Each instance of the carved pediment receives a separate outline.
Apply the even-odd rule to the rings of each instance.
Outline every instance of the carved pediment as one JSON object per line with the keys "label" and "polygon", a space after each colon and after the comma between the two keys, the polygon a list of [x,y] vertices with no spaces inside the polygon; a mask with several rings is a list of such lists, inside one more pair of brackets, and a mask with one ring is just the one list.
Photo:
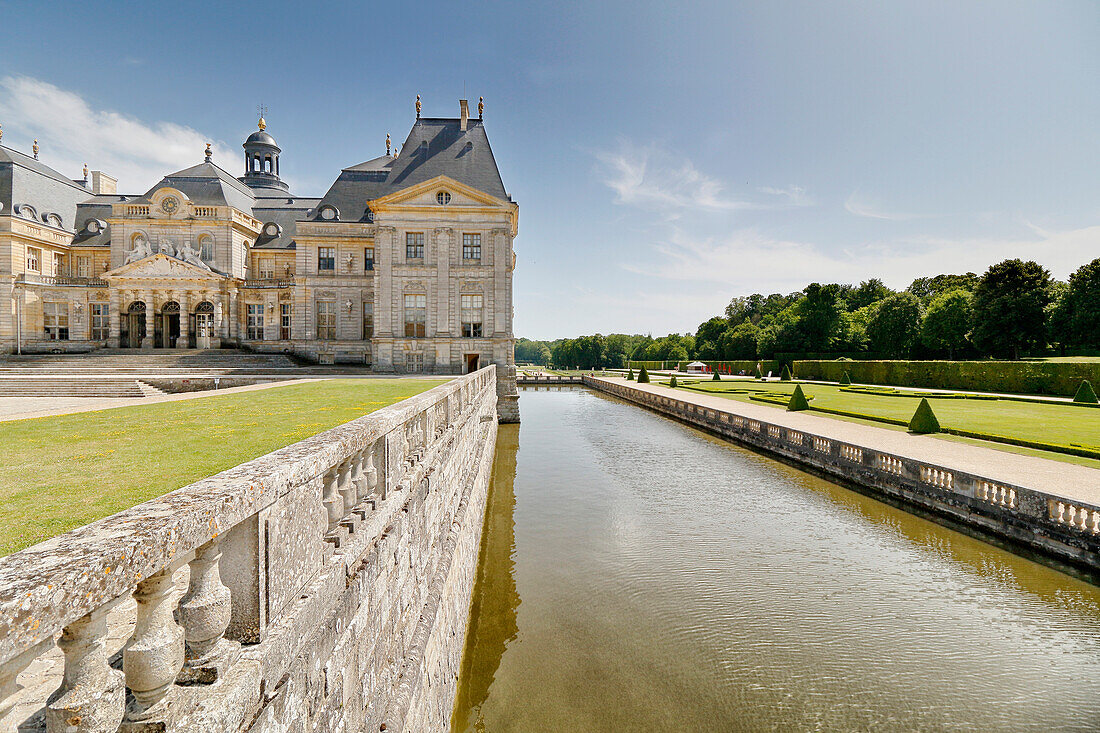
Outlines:
{"label": "carved pediment", "polygon": [[154,279],[223,280],[224,276],[206,269],[188,263],[163,253],[158,253],[120,267],[104,274],[104,278],[111,280],[123,278],[128,279]]}

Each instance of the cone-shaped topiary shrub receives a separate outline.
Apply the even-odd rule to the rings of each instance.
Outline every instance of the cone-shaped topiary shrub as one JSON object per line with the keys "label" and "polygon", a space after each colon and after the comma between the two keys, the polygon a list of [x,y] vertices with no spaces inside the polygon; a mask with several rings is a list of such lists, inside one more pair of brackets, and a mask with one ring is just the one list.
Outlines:
{"label": "cone-shaped topiary shrub", "polygon": [[784,364],[781,374],[781,378],[780,376],[781,381],[791,381],[792,377],[791,373],[788,366]]}
{"label": "cone-shaped topiary shrub", "polygon": [[849,386],[852,384],[850,376],[847,370],[845,370],[839,383],[842,386]]}
{"label": "cone-shaped topiary shrub", "polygon": [[645,367],[643,365],[638,373],[637,382],[640,383],[649,383],[650,381],[648,373]]}
{"label": "cone-shaped topiary shrub", "polygon": [[796,387],[787,406],[787,411],[799,411],[809,409],[809,403],[800,385],[796,385]]}
{"label": "cone-shaped topiary shrub", "polygon": [[634,374],[632,369],[628,369],[628,373],[626,376],[626,380],[631,381],[635,380],[634,379]]}
{"label": "cone-shaped topiary shrub", "polygon": [[675,388],[678,386],[677,379],[675,375],[672,375],[669,383],[669,387],[671,388]]}
{"label": "cone-shaped topiary shrub", "polygon": [[938,433],[941,429],[940,425],[926,397],[922,399],[909,424],[908,428],[910,432],[920,434]]}
{"label": "cone-shaped topiary shrub", "polygon": [[756,367],[755,374],[755,378],[761,380],[764,378],[760,365],[758,364]]}
{"label": "cone-shaped topiary shrub", "polygon": [[717,371],[713,371],[712,381],[721,381],[721,377]]}
{"label": "cone-shaped topiary shrub", "polygon": [[1099,400],[1091,384],[1087,379],[1082,381],[1074,397],[1073,402],[1077,403],[1092,404],[1097,404]]}

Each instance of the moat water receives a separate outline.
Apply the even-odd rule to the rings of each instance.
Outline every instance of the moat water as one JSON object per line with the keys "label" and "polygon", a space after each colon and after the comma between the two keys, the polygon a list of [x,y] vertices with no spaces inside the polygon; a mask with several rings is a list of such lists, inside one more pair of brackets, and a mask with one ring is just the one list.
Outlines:
{"label": "moat water", "polygon": [[453,731],[532,731],[951,730],[995,731],[1100,729],[1100,589],[1037,563],[609,397],[578,389],[521,392],[522,426],[501,426],[470,628],[454,719]]}

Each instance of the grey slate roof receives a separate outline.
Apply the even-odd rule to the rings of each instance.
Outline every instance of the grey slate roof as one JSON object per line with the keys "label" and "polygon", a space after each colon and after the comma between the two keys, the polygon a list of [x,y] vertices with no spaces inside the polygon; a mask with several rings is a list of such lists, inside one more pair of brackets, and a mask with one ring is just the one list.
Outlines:
{"label": "grey slate roof", "polygon": [[269,237],[261,231],[254,244],[254,248],[272,250],[295,250],[296,221],[305,220],[321,199],[296,197],[283,192],[282,195],[257,198],[253,211],[253,216],[265,224],[271,222],[278,223],[282,230],[281,234],[274,238]]}
{"label": "grey slate roof", "polygon": [[470,118],[466,132],[460,130],[460,120],[456,118],[421,118],[415,122],[398,156],[384,156],[344,169],[321,201],[321,205],[329,204],[337,207],[343,221],[361,221],[366,219],[366,202],[443,175],[503,200],[510,200],[502,181],[482,121]]}
{"label": "grey slate roof", "polygon": [[90,191],[34,158],[10,148],[0,146],[0,203],[4,204],[0,210],[0,215],[13,215],[15,205],[28,204],[36,210],[38,223],[42,223],[42,215],[53,212],[59,216],[65,229],[73,230],[77,203],[90,197]]}
{"label": "grey slate roof", "polygon": [[211,162],[204,162],[199,164],[166,176],[146,193],[140,201],[148,200],[160,187],[169,186],[182,192],[198,205],[228,205],[245,212],[251,211],[254,203],[254,196],[250,189],[230,174]]}
{"label": "grey slate roof", "polygon": [[112,204],[136,199],[138,197],[114,194],[100,194],[92,197],[78,205],[76,215],[77,233],[72,242],[73,245],[88,246],[109,246],[111,237],[109,225],[95,235],[86,231],[85,227],[89,220],[96,219],[106,223],[112,215]]}

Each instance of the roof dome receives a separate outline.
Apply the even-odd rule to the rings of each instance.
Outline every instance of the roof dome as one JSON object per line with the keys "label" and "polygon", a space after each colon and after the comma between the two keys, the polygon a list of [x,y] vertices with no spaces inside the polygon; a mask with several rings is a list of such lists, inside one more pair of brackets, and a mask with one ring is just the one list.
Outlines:
{"label": "roof dome", "polygon": [[263,144],[277,147],[276,142],[272,136],[263,130],[258,130],[249,135],[244,144],[246,145],[255,144]]}

